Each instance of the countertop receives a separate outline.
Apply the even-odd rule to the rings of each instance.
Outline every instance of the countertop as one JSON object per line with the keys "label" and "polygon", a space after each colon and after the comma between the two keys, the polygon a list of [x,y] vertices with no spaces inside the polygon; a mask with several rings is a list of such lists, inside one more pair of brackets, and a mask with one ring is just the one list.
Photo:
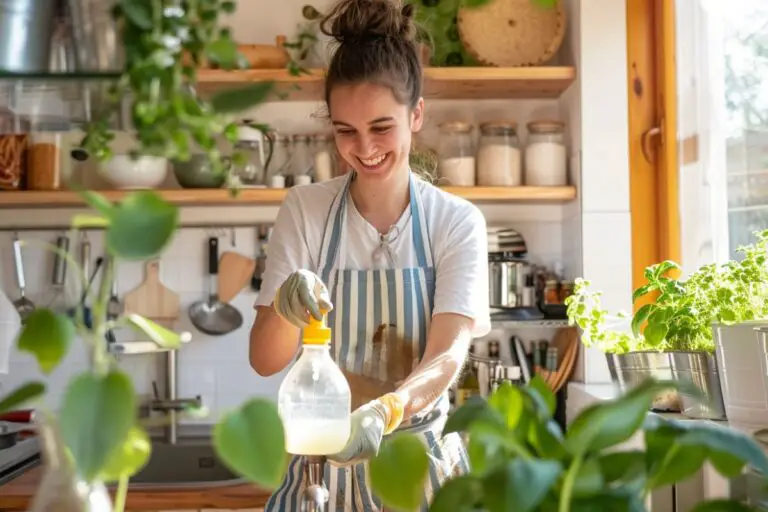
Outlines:
{"label": "countertop", "polygon": [[[206,486],[202,485],[182,488],[148,488],[129,490],[126,507],[127,511],[189,510],[212,509],[258,509],[264,507],[270,495],[269,492],[249,484],[238,484],[234,485],[218,485]],[[11,481],[0,487],[0,511],[7,512],[26,511],[36,491],[42,476],[42,466],[37,466]]]}

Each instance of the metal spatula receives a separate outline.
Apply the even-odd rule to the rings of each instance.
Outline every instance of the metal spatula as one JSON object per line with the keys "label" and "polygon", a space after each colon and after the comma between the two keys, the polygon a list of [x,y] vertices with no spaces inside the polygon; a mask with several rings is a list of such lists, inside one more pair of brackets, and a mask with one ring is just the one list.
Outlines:
{"label": "metal spatula", "polygon": [[23,263],[23,258],[21,250],[21,243],[17,236],[14,234],[13,246],[16,275],[20,296],[13,304],[20,316],[22,323],[25,323],[27,318],[35,309],[34,303],[25,296],[26,284]]}

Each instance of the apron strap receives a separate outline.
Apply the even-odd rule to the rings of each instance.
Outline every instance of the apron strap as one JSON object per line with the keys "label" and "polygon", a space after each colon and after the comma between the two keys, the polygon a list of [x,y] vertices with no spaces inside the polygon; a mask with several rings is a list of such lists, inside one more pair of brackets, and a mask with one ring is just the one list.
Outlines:
{"label": "apron strap", "polygon": [[326,219],[322,245],[320,251],[320,257],[318,268],[321,273],[321,277],[326,284],[328,284],[331,271],[335,263],[337,253],[341,240],[344,224],[348,191],[353,175],[354,171],[350,171],[348,175],[343,187],[333,200],[329,213]]}

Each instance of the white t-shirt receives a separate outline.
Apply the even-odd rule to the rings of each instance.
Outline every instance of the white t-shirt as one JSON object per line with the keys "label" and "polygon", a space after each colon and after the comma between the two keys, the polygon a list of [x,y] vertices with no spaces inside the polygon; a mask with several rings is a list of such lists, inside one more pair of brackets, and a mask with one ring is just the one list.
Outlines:
{"label": "white t-shirt", "polygon": [[[450,313],[465,315],[475,320],[473,335],[480,338],[490,331],[487,249],[487,230],[484,216],[475,205],[464,199],[446,192],[414,176],[417,190],[421,198],[436,269],[436,282],[433,314]],[[347,177],[343,176],[325,182],[291,187],[279,210],[267,248],[267,258],[261,289],[255,304],[266,306],[272,303],[277,289],[289,275],[298,269],[308,269],[320,274],[319,263],[326,222],[333,200],[343,187]],[[381,241],[377,230],[364,219],[350,198],[347,202],[346,235],[346,244],[339,247],[335,267],[358,270],[384,268],[389,266],[388,258],[376,249]],[[395,268],[418,267],[413,240],[410,205],[396,224],[399,233],[391,242]]]}

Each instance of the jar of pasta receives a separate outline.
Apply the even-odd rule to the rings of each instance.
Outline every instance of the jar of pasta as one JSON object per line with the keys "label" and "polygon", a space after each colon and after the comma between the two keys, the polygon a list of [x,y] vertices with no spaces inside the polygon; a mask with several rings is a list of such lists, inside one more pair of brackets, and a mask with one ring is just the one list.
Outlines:
{"label": "jar of pasta", "polygon": [[475,186],[475,153],[472,138],[473,128],[471,124],[461,121],[450,121],[439,124],[440,136],[440,142],[437,150],[438,158],[438,168],[439,184],[453,186]]}
{"label": "jar of pasta", "polygon": [[517,186],[522,185],[522,169],[521,154],[517,132],[517,124],[513,121],[496,121],[480,124],[480,136],[477,157],[477,181],[479,186]]}

